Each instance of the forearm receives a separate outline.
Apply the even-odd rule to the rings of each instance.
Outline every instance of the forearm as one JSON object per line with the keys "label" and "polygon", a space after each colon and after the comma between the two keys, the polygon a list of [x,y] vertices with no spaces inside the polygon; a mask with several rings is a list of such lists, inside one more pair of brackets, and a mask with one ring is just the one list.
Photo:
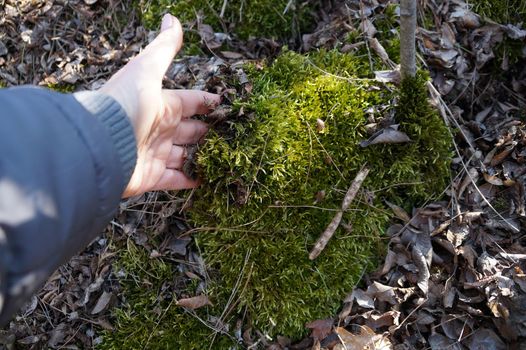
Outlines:
{"label": "forearm", "polygon": [[0,155],[0,325],[5,324],[12,315],[45,281],[52,272],[96,237],[114,214],[135,163],[135,141],[132,128],[124,112],[117,103],[104,95],[82,94],[76,96],[80,103],[71,95],[64,95],[33,88],[18,88],[0,91]]}

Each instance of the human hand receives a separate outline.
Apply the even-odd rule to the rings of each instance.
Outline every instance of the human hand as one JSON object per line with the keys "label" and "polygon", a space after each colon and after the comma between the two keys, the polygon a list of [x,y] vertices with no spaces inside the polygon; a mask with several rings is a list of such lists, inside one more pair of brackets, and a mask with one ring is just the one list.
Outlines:
{"label": "human hand", "polygon": [[122,197],[134,196],[153,190],[183,189],[197,187],[198,181],[189,178],[181,171],[186,155],[186,145],[199,143],[208,130],[206,123],[188,118],[194,115],[207,113],[220,103],[220,96],[197,90],[172,90],[162,89],[162,79],[174,57],[181,47],[183,34],[180,22],[174,17],[168,14],[163,17],[160,34],[136,57],[115,74],[100,90],[118,101],[126,112],[133,126],[137,144],[137,163],[131,179]]}

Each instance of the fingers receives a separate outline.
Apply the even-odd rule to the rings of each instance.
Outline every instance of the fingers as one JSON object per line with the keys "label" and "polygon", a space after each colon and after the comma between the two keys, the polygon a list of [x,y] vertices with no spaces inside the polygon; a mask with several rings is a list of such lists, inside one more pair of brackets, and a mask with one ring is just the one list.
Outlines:
{"label": "fingers", "polygon": [[181,103],[182,118],[188,118],[195,115],[200,115],[207,114],[218,106],[220,102],[220,96],[215,94],[197,90],[163,90],[163,96],[165,101],[170,105]]}
{"label": "fingers", "polygon": [[160,34],[148,45],[138,57],[148,66],[153,70],[152,74],[156,74],[160,79],[164,75],[176,54],[182,46],[183,40],[183,33],[181,25],[178,19],[170,14],[166,14],[163,18]]}
{"label": "fingers", "polygon": [[174,135],[172,140],[173,144],[178,145],[196,144],[201,141],[208,130],[208,125],[201,121],[188,119],[180,122],[175,130]]}
{"label": "fingers", "polygon": [[186,147],[182,146],[173,145],[170,154],[166,163],[166,167],[170,169],[182,169],[186,156],[186,151],[187,153]]}
{"label": "fingers", "polygon": [[166,169],[163,175],[156,185],[151,190],[175,190],[195,188],[199,185],[199,180],[193,180],[187,177],[182,171],[171,169]]}

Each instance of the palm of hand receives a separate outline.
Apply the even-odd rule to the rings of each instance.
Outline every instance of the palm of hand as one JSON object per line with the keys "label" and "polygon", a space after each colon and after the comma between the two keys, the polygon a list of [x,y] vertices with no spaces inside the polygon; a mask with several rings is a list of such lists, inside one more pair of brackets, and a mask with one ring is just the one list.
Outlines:
{"label": "palm of hand", "polygon": [[182,32],[179,21],[167,14],[163,19],[162,32],[142,53],[131,61],[116,74],[102,87],[101,91],[115,98],[127,113],[134,128],[137,144],[137,166],[122,197],[138,195],[151,190],[192,188],[198,186],[198,181],[189,178],[182,171],[186,153],[186,145],[196,144],[202,139],[208,129],[205,123],[188,118],[194,115],[206,113],[219,103],[219,96],[197,90],[162,90],[162,79],[175,54],[182,45]]}

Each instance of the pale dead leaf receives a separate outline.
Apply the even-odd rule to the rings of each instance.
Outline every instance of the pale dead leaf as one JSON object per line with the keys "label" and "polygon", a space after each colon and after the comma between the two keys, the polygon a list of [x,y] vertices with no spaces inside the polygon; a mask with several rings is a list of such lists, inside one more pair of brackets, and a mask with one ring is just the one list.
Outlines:
{"label": "pale dead leaf", "polygon": [[316,123],[316,127],[317,131],[321,133],[325,128],[325,123],[322,119],[318,118],[317,117]]}
{"label": "pale dead leaf", "polygon": [[450,19],[459,23],[464,27],[471,29],[480,27],[481,24],[479,16],[466,8],[457,7],[455,11],[450,14]]}
{"label": "pale dead leaf", "polygon": [[243,55],[237,52],[227,51],[221,51],[221,53],[225,58],[230,59],[238,59],[243,58]]}
{"label": "pale dead leaf", "polygon": [[357,288],[355,288],[351,294],[343,301],[347,303],[352,303],[356,301],[358,305],[364,308],[370,309],[374,309],[374,300],[367,294],[361,289]]}
{"label": "pale dead leaf", "polygon": [[377,32],[377,30],[374,25],[369,19],[365,18],[361,23],[359,27],[360,31],[361,31],[369,38],[370,38],[374,37]]}
{"label": "pale dead leaf", "polygon": [[341,327],[336,328],[336,332],[341,340],[344,344],[346,350],[389,350],[393,349],[391,342],[383,335],[374,333],[374,331],[367,326],[361,326],[360,330],[360,334],[353,334]]}
{"label": "pale dead leaf", "polygon": [[408,223],[411,219],[409,215],[404,209],[397,205],[386,200],[385,201],[385,202],[391,209],[396,216],[397,217],[406,223]]}
{"label": "pale dead leaf", "polygon": [[375,53],[379,56],[383,63],[388,65],[392,65],[392,61],[391,61],[387,52],[385,49],[378,40],[378,39],[374,38],[370,38],[369,40],[369,44]]}
{"label": "pale dead leaf", "polygon": [[207,295],[199,295],[194,297],[179,299],[176,304],[179,306],[190,309],[194,310],[202,307],[208,305],[212,305]]}
{"label": "pale dead leaf", "polygon": [[366,147],[371,145],[380,144],[393,144],[411,142],[410,138],[404,132],[398,131],[398,125],[392,125],[377,132],[371,136],[368,140],[359,142],[361,147]]}
{"label": "pale dead leaf", "polygon": [[383,71],[376,71],[374,72],[376,80],[383,83],[392,83],[396,85],[399,85],[401,81],[401,75],[399,70],[385,70]]}
{"label": "pale dead leaf", "polygon": [[517,40],[521,40],[525,38],[526,38],[526,30],[518,28],[517,26],[511,24],[507,24],[504,28],[505,31],[508,36],[512,39]]}
{"label": "pale dead leaf", "polygon": [[379,315],[374,313],[377,311],[372,311],[368,313],[368,317],[366,319],[366,325],[373,329],[377,329],[383,327],[390,327],[394,325],[398,327],[401,313],[398,311],[391,310]]}
{"label": "pale dead leaf", "polygon": [[380,300],[378,301],[386,302],[392,305],[395,305],[399,303],[399,301],[396,295],[394,287],[388,286],[375,281],[369,286],[366,293],[370,298]]}
{"label": "pale dead leaf", "polygon": [[495,175],[491,175],[487,173],[483,173],[483,176],[486,181],[491,184],[497,186],[503,186],[504,184],[502,180],[497,176]]}
{"label": "pale dead leaf", "polygon": [[105,310],[109,304],[111,300],[113,294],[104,291],[99,298],[96,303],[91,312],[92,315],[97,314]]}

